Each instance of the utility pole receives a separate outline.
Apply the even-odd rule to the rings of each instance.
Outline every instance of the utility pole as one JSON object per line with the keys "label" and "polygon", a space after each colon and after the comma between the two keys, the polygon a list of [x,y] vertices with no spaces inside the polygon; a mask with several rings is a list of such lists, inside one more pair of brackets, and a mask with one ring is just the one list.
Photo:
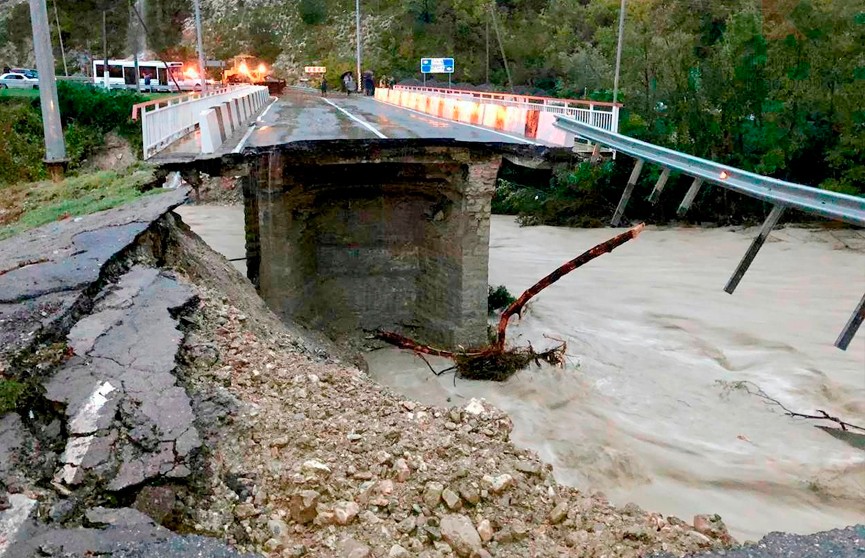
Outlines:
{"label": "utility pole", "polygon": [[486,21],[486,79],[485,83],[488,84],[490,83],[490,59],[489,28],[489,24],[490,16],[488,10]]}
{"label": "utility pole", "polygon": [[52,178],[56,183],[63,179],[64,167],[67,162],[65,144],[59,110],[59,105],[55,79],[54,62],[51,46],[50,30],[45,0],[29,0],[30,13],[31,17],[34,49],[39,77],[39,88],[46,154],[45,163]]}
{"label": "utility pole", "polygon": [[64,70],[64,76],[68,77],[68,68],[66,59],[65,55],[65,51],[60,24],[57,7],[57,0],[54,0],[53,4],[53,8],[58,36]]}
{"label": "utility pole", "polygon": [[613,103],[616,103],[618,98],[619,82],[623,41],[624,26],[626,6],[626,0],[621,0],[621,4],[619,18],[618,41],[617,48],[616,62],[614,80]]}
{"label": "utility pole", "polygon": [[102,15],[102,24],[103,46],[104,63],[103,70],[103,76],[104,84],[106,89],[110,89],[108,60],[107,41],[106,15],[106,11],[103,10]]}
{"label": "utility pole", "polygon": [[358,76],[357,83],[358,89],[359,91],[362,82],[361,67],[361,31],[360,24],[361,26],[360,7],[360,0],[356,0],[356,54],[357,76]]}
{"label": "utility pole", "polygon": [[195,26],[196,26],[197,42],[198,55],[200,68],[201,88],[202,93],[206,91],[206,76],[205,55],[203,45],[200,5],[200,0],[194,0]]}

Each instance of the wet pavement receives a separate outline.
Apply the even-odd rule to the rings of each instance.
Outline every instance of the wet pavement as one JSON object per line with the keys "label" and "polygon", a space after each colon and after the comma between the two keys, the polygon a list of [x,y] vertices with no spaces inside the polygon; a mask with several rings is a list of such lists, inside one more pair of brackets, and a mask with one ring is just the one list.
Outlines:
{"label": "wet pavement", "polygon": [[392,106],[377,101],[371,97],[333,93],[324,98],[316,94],[296,91],[289,91],[257,119],[255,130],[245,143],[244,147],[260,147],[289,142],[315,140],[387,138],[400,139],[425,138],[449,138],[463,141],[519,143],[533,144],[531,140],[467,124],[444,120],[411,110]]}

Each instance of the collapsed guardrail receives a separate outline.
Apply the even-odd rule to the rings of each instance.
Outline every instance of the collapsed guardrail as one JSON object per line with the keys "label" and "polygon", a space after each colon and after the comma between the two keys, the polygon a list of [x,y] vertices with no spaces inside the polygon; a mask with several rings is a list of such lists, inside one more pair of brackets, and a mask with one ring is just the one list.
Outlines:
{"label": "collapsed guardrail", "polygon": [[[705,183],[713,184],[772,204],[772,208],[761,229],[724,288],[725,292],[732,295],[765,241],[788,207],[818,216],[842,221],[856,226],[865,227],[865,198],[847,195],[771,178],[672,150],[579,122],[573,119],[559,116],[556,121],[557,127],[595,144],[593,157],[597,157],[599,146],[602,145],[635,158],[636,163],[610,223],[616,227],[620,222],[645,163],[656,164],[662,167],[662,171],[648,199],[653,203],[657,202],[672,172],[676,171],[692,177],[693,182],[676,212],[681,216],[687,212]],[[865,294],[834,344],[845,351],[865,318]]]}

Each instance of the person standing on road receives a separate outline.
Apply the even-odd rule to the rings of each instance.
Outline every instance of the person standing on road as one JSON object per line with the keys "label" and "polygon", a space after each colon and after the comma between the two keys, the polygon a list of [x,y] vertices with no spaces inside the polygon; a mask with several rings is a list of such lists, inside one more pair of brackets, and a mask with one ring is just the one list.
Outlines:
{"label": "person standing on road", "polygon": [[327,82],[326,80],[323,76],[321,82],[320,86],[321,94],[322,98],[327,96]]}

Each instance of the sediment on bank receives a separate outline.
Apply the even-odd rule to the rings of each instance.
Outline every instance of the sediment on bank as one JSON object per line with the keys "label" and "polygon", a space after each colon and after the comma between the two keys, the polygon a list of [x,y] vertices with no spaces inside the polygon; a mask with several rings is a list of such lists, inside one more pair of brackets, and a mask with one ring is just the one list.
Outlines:
{"label": "sediment on bank", "polygon": [[[9,556],[28,556],[38,551],[70,556],[111,555],[185,556],[194,551],[229,557],[247,551],[273,556],[550,556],[559,554],[634,557],[658,550],[676,554],[729,544],[730,539],[718,518],[699,517],[691,524],[628,506],[616,509],[601,496],[558,485],[538,456],[510,444],[511,419],[480,400],[448,409],[419,405],[375,384],[351,362],[353,358],[317,334],[281,322],[265,306],[250,283],[168,211],[183,199],[152,199],[61,226],[50,234],[59,235],[58,252],[40,263],[20,260],[11,249],[4,256],[5,281],[16,278],[26,287],[28,274],[56,271],[57,288],[26,289],[3,303],[19,305],[3,318],[31,335],[5,337],[16,349],[1,373],[33,384],[33,395],[1,418],[0,512]],[[51,243],[44,229],[19,240],[25,253],[30,242]]]}

